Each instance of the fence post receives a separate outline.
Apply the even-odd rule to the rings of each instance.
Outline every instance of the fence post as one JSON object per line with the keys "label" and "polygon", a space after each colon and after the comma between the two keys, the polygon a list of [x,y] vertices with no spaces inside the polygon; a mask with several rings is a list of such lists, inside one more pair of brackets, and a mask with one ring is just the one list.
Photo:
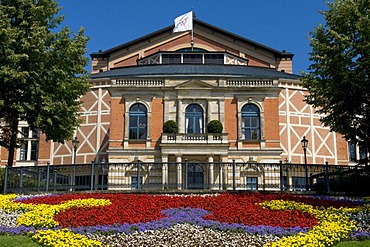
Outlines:
{"label": "fence post", "polygon": [[233,190],[236,190],[236,166],[235,159],[231,160],[233,161],[232,168],[232,174],[233,186]]}
{"label": "fence post", "polygon": [[140,181],[141,183],[140,179],[140,176],[141,162],[140,160],[137,160],[137,190],[141,189],[140,188]]}
{"label": "fence post", "polygon": [[355,166],[354,181],[355,185],[354,188],[355,186],[355,191],[359,191],[358,182],[358,166]]}
{"label": "fence post", "polygon": [[50,178],[50,162],[47,162],[47,172],[46,176],[47,174],[46,179],[46,189],[45,189],[47,193],[49,190],[49,184],[50,180],[49,182]]}
{"label": "fence post", "polygon": [[7,187],[8,173],[8,166],[5,166],[4,181],[3,193],[6,194]]}
{"label": "fence post", "polygon": [[284,186],[283,182],[284,184],[283,169],[283,165],[281,160],[279,161],[280,173],[280,190],[282,191],[284,190]]}
{"label": "fence post", "polygon": [[53,171],[53,183],[54,191],[56,191],[57,185],[57,172],[56,168],[53,168],[52,173]]}
{"label": "fence post", "polygon": [[23,182],[23,168],[20,168],[20,172],[19,185],[19,189],[21,190],[19,190],[22,194]]}
{"label": "fence post", "polygon": [[329,172],[328,161],[326,161],[325,164],[325,191],[326,193],[330,192],[329,181]]}
{"label": "fence post", "polygon": [[37,185],[38,189],[37,191],[40,192],[41,184],[41,170],[39,167],[38,172],[38,181]]}
{"label": "fence post", "polygon": [[94,185],[95,181],[93,180],[95,180],[94,177],[94,172],[95,166],[94,161],[91,161],[91,182],[90,189],[91,191],[94,190]]}

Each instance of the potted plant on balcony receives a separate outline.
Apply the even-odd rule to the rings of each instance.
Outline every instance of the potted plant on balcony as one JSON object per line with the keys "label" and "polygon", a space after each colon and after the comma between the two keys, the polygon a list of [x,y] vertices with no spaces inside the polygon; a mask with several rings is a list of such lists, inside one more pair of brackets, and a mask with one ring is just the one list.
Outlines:
{"label": "potted plant on balcony", "polygon": [[165,122],[163,126],[163,133],[177,134],[178,132],[178,125],[176,121],[172,120],[169,120]]}
{"label": "potted plant on balcony", "polygon": [[218,120],[211,120],[207,125],[207,129],[208,133],[214,133],[221,134],[223,130],[223,127],[222,123]]}

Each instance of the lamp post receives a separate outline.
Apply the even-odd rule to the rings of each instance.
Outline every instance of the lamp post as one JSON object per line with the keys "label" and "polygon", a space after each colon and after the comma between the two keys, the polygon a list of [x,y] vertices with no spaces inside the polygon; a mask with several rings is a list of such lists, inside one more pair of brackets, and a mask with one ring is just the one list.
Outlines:
{"label": "lamp post", "polygon": [[73,148],[74,152],[73,155],[74,159],[73,160],[73,164],[76,164],[76,158],[77,150],[79,142],[78,138],[77,140],[77,135],[72,141]]}
{"label": "lamp post", "polygon": [[309,189],[309,185],[308,172],[307,162],[307,158],[306,154],[308,141],[304,135],[301,141],[302,146],[304,154],[304,159],[305,171],[306,187],[306,191],[310,190]]}

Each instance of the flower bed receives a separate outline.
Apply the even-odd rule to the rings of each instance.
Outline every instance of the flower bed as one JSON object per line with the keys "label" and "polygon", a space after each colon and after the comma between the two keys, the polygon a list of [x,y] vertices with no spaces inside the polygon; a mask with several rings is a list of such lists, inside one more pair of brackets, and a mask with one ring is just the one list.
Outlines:
{"label": "flower bed", "polygon": [[369,226],[362,220],[369,217],[369,207],[353,201],[285,194],[238,193],[227,193],[207,195],[189,195],[185,196],[171,195],[110,194],[74,194],[21,197],[14,195],[0,195],[0,234],[26,234],[39,243],[46,246],[59,246],[63,243],[75,246],[120,246],[123,242],[128,246],[152,245],[191,246],[218,245],[224,242],[231,246],[332,246],[341,241],[352,237],[369,238]]}

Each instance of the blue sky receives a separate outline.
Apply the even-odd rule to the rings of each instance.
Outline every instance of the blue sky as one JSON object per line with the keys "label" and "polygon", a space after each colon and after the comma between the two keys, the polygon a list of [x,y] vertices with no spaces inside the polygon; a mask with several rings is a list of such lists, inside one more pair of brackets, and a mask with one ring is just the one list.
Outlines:
{"label": "blue sky", "polygon": [[171,25],[176,17],[191,10],[195,12],[197,19],[226,30],[277,50],[284,50],[294,53],[293,64],[293,71],[296,75],[301,71],[306,71],[310,63],[308,54],[311,50],[307,36],[320,23],[324,24],[324,19],[318,10],[327,10],[326,0],[190,0],[109,0],[105,1],[99,0],[59,0],[60,5],[63,9],[59,12],[66,17],[61,26],[68,26],[76,33],[80,27],[84,27],[90,40],[87,46],[88,54],[102,50],[106,50]]}

